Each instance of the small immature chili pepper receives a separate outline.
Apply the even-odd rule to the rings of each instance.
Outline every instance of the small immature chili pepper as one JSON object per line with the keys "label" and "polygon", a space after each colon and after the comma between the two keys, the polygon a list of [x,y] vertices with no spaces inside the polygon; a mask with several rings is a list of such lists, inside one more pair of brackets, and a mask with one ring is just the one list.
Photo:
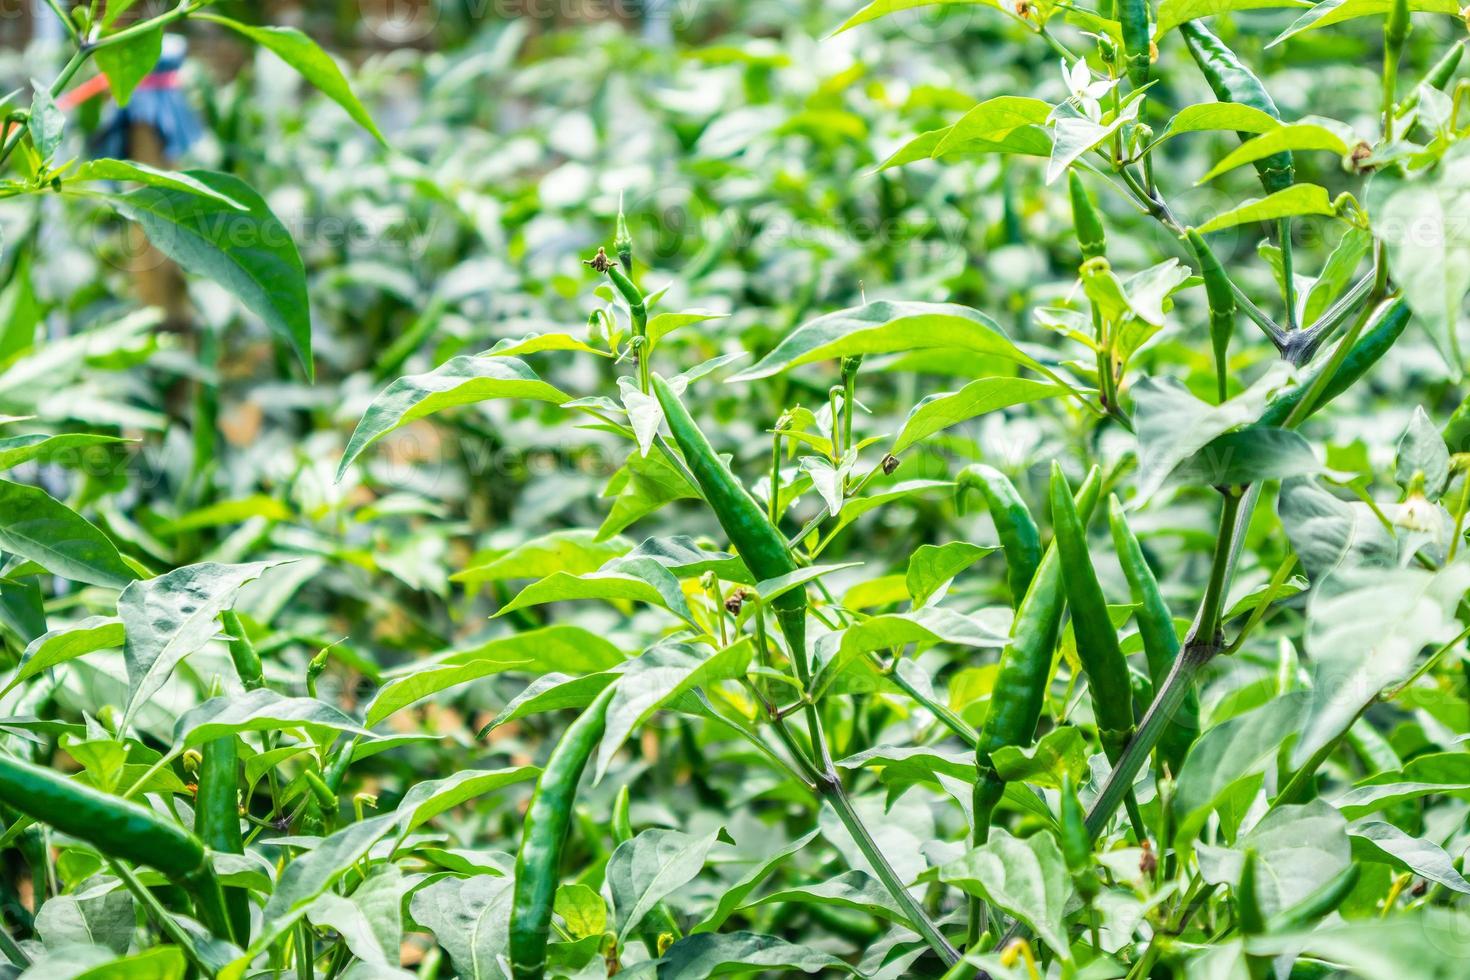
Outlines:
{"label": "small immature chili pepper", "polygon": [[961,507],[969,489],[977,490],[983,495],[1000,539],[1007,563],[1007,576],[1014,606],[1018,606],[1026,594],[1042,558],[1040,533],[1032,516],[1013,484],[1004,474],[984,464],[974,464],[962,470],[956,480],[957,503]]}
{"label": "small immature chili pepper", "polygon": [[509,952],[513,980],[543,980],[546,966],[546,950],[564,846],[579,783],[587,761],[601,739],[615,687],[610,685],[590,704],[559,740],[542,772],[524,820],[522,840],[517,859],[509,929],[510,933]]}
{"label": "small immature chili pepper", "polygon": [[[982,844],[987,840],[992,814],[1003,793],[1006,782],[996,773],[990,755],[1005,745],[1030,746],[1042,713],[1063,612],[1066,602],[1056,542],[1047,549],[1014,616],[1010,641],[1002,652],[988,711],[977,742],[977,779],[974,796],[975,844]],[[1101,492],[1101,473],[1095,467],[1079,490],[1075,507],[1084,520],[1093,511]]]}
{"label": "small immature chili pepper", "polygon": [[1060,837],[1064,860],[1078,890],[1084,900],[1090,902],[1100,890],[1100,883],[1092,865],[1092,839],[1085,826],[1085,811],[1078,797],[1071,775],[1065,774],[1060,793]]}
{"label": "small immature chili pepper", "polygon": [[[1145,559],[1141,546],[1127,523],[1121,502],[1114,496],[1110,501],[1110,526],[1116,554],[1130,587],[1131,596],[1137,607],[1135,615],[1149,668],[1153,693],[1161,690],[1179,655],[1181,644],[1168,608],[1161,594],[1157,580]],[[1191,690],[1157,744],[1158,756],[1172,774],[1178,774],[1199,725],[1197,694]]]}
{"label": "small immature chili pepper", "polygon": [[[1406,302],[1401,298],[1393,301],[1358,341],[1328,382],[1310,410],[1307,417],[1320,410],[1362,378],[1387,352],[1402,334],[1411,319],[1411,313]],[[1268,405],[1258,424],[1266,426],[1282,426],[1288,419],[1298,404],[1314,386],[1316,378],[1325,366],[1300,379],[1297,386]],[[1453,416],[1450,425],[1455,425]],[[1450,448],[1455,451],[1454,442]]]}
{"label": "small immature chili pepper", "polygon": [[1218,401],[1225,401],[1228,394],[1228,350],[1235,327],[1237,308],[1234,292],[1222,264],[1200,234],[1195,229],[1189,229],[1186,236],[1197,257],[1206,289],[1211,337],[1216,366]]}
{"label": "small immature chili pepper", "polygon": [[199,919],[215,936],[233,941],[233,933],[220,885],[209,862],[204,844],[199,838],[137,803],[101,792],[49,769],[0,755],[0,801],[27,816],[92,845],[107,856],[155,868],[192,896]]}
{"label": "small immature chili pepper", "polygon": [[1149,13],[1148,0],[1118,0],[1118,13],[1126,57],[1126,70],[1131,83],[1136,89],[1145,85],[1149,82],[1152,43],[1149,27]]}
{"label": "small immature chili pepper", "polygon": [[[221,853],[244,854],[244,848],[240,825],[238,748],[235,735],[230,735],[204,743],[195,808],[195,833],[208,848]],[[243,946],[248,944],[250,929],[250,906],[247,890],[237,887],[225,887],[224,898],[235,941]]]}
{"label": "small immature chili pepper", "polygon": [[1085,261],[1106,257],[1106,233],[1095,201],[1075,169],[1069,171],[1069,189],[1075,234]]}
{"label": "small immature chili pepper", "polygon": [[221,622],[230,637],[228,645],[230,655],[243,686],[248,690],[256,690],[264,685],[262,663],[237,613],[231,609],[221,614]]}
{"label": "small immature chili pepper", "polygon": [[[1258,109],[1279,120],[1280,112],[1260,81],[1222,41],[1197,21],[1188,21],[1179,27],[1188,48],[1208,84],[1218,100],[1242,104]],[[1294,183],[1294,161],[1290,151],[1283,151],[1254,162],[1259,177],[1268,195],[1289,187]],[[1254,134],[1241,133],[1242,140],[1250,139]]]}

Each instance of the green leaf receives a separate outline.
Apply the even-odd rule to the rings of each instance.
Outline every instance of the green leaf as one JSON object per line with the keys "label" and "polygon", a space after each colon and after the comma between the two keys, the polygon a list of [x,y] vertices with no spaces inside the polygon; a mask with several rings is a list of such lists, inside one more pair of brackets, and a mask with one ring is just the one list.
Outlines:
{"label": "green leaf", "polygon": [[1157,139],[1161,142],[1179,134],[1204,131],[1233,131],[1239,133],[1263,133],[1282,125],[1277,118],[1259,108],[1244,104],[1228,102],[1208,102],[1186,106],[1173,116],[1165,130]]}
{"label": "green leaf", "polygon": [[1051,383],[1012,377],[980,378],[964,386],[960,391],[929,394],[912,409],[890,451],[895,456],[935,433],[978,416],[1012,406],[1038,401],[1066,394],[1067,388]]}
{"label": "green leaf", "polygon": [[776,903],[809,903],[847,909],[863,913],[907,927],[908,919],[879,881],[863,870],[850,870],[828,880],[810,884],[795,884],[779,889],[747,903],[743,907],[747,908]]}
{"label": "green leaf", "polygon": [[702,869],[709,851],[719,836],[719,830],[696,836],[672,830],[650,829],[619,845],[607,861],[606,878],[618,916],[619,923],[618,938],[622,942],[640,925],[644,918],[656,905],[692,880]]}
{"label": "green leaf", "polygon": [[811,565],[799,568],[778,577],[761,581],[756,584],[755,591],[762,601],[768,603],[785,594],[799,589],[812,582],[832,573],[862,566],[860,561],[839,564]]}
{"label": "green leaf", "polygon": [[954,577],[997,548],[977,546],[966,542],[952,542],[942,545],[922,545],[910,556],[905,582],[915,609],[924,606],[931,597],[945,589]]}
{"label": "green leaf", "polygon": [[103,533],[72,510],[37,488],[0,480],[0,549],[34,562],[54,574],[69,580],[107,588],[123,589],[138,577]]}
{"label": "green leaf", "polygon": [[708,321],[727,318],[728,314],[699,310],[689,310],[676,313],[660,313],[651,317],[647,325],[646,333],[649,343],[656,343],[665,336],[685,327]]}
{"label": "green leaf", "polygon": [[1001,828],[994,828],[987,843],[938,868],[938,879],[986,900],[1025,923],[1055,952],[1066,957],[1069,953],[1064,916],[1073,888],[1063,857],[1054,837],[1045,831],[1020,840]]}
{"label": "green leaf", "polygon": [[495,399],[520,398],[560,405],[569,400],[567,395],[543,381],[528,365],[516,358],[459,356],[431,372],[397,379],[375,398],[352,434],[337,471],[339,482],[353,461],[369,446],[384,436],[411,422],[449,408]]}
{"label": "green leaf", "polygon": [[1270,811],[1229,849],[1196,844],[1202,879],[1209,884],[1229,884],[1232,889],[1240,885],[1247,849],[1257,852],[1255,889],[1261,912],[1269,918],[1297,904],[1339,875],[1352,861],[1346,821],[1338,811],[1321,799],[1302,805],[1286,805]]}
{"label": "green leaf", "polygon": [[930,6],[983,6],[1000,9],[996,0],[873,0],[850,17],[833,34],[841,33],[855,27],[895,13]]}
{"label": "green leaf", "polygon": [[608,708],[605,731],[599,747],[595,770],[595,780],[600,781],[618,750],[632,731],[652,717],[660,708],[677,700],[687,692],[719,681],[743,677],[754,654],[753,640],[747,636],[711,656],[703,656],[698,649],[690,645],[667,643],[653,647],[627,665],[618,682],[617,690]]}
{"label": "green leaf", "polygon": [[1248,938],[1247,947],[1252,954],[1263,956],[1317,957],[1360,977],[1386,978],[1405,975],[1405,964],[1412,964],[1408,972],[1418,980],[1448,980],[1461,974],[1470,952],[1466,929],[1470,923],[1463,911],[1423,907],[1384,918],[1357,919],[1298,932]]}
{"label": "green leaf", "polygon": [[446,877],[414,892],[410,905],[411,917],[430,931],[449,955],[458,976],[464,980],[504,980],[506,975],[497,964],[497,959],[505,954],[508,945],[512,887],[511,878],[480,875],[467,878]]}
{"label": "green leaf", "polygon": [[848,973],[855,972],[850,965],[833,955],[770,936],[747,932],[722,933],[702,933],[685,937],[672,945],[657,965],[657,980],[696,980],[733,973],[758,973],[762,971],[786,971]]}
{"label": "green leaf", "polygon": [[691,935],[715,931],[733,914],[745,905],[748,897],[766,878],[793,854],[802,850],[816,838],[820,831],[814,829],[801,837],[767,855],[755,863],[754,867],[733,884],[722,890],[715,908],[690,930]]}
{"label": "green leaf", "polygon": [[1270,370],[1244,392],[1218,405],[1211,405],[1196,398],[1179,382],[1170,378],[1144,377],[1133,385],[1139,462],[1137,504],[1146,501],[1166,484],[1178,468],[1222,435],[1259,418],[1272,394],[1290,380],[1290,372],[1284,365]]}
{"label": "green leaf", "polygon": [[554,912],[563,918],[568,932],[574,940],[601,936],[606,931],[608,914],[606,904],[598,892],[587,885],[575,883],[560,886],[557,890],[554,901]]}
{"label": "green leaf", "polygon": [[1470,894],[1470,884],[1456,869],[1453,861],[1441,846],[1428,840],[1413,837],[1391,824],[1381,821],[1361,821],[1349,827],[1354,858],[1361,861],[1375,861],[1389,864],[1397,869],[1409,871],[1420,877],[1462,894]]}
{"label": "green leaf", "polygon": [[1391,568],[1397,565],[1397,542],[1367,504],[1342,501],[1312,481],[1298,479],[1284,482],[1278,503],[1279,514],[1293,548],[1312,582],[1319,584],[1328,579],[1339,567],[1372,567]]}
{"label": "green leaf", "polygon": [[[1353,19],[1374,16],[1386,16],[1397,0],[1325,0],[1310,9],[1270,42],[1267,47],[1274,46],[1298,34],[1327,27]],[[1459,9],[1456,0],[1407,0],[1407,7],[1410,12],[1425,12],[1458,15]]]}
{"label": "green leaf", "polygon": [[564,333],[546,333],[544,334],[529,334],[519,338],[507,338],[497,342],[494,346],[480,355],[484,357],[509,356],[520,356],[551,351],[572,351],[590,353],[603,357],[612,357],[611,353],[593,347],[572,335]]}
{"label": "green leaf", "polygon": [[1395,480],[1404,491],[1409,490],[1417,473],[1423,475],[1423,493],[1433,502],[1442,496],[1449,483],[1451,462],[1450,454],[1444,438],[1422,407],[1416,406],[1410,422],[1399,441],[1395,470]]}
{"label": "green leaf", "polygon": [[692,622],[692,615],[677,579],[669,572],[651,559],[636,559],[617,567],[581,575],[558,572],[528,586],[497,611],[496,617],[501,617],[522,609],[553,602],[597,599],[602,601],[645,603],[668,609],[687,621]]}
{"label": "green leaf", "polygon": [[138,84],[151,73],[161,57],[163,42],[163,32],[160,28],[143,32],[121,43],[112,44],[99,48],[94,55],[98,68],[106,77],[114,99],[121,106],[127,106]]}
{"label": "green leaf", "polygon": [[8,694],[15,686],[44,671],[97,650],[121,647],[124,642],[124,628],[121,620],[114,617],[91,617],[74,625],[48,632],[32,641],[26,648],[13,676],[0,695]]}
{"label": "green leaf", "polygon": [[1034,359],[1020,350],[990,318],[972,309],[951,304],[880,301],[818,317],[797,328],[755,365],[731,378],[732,383],[769,377],[796,366],[858,354],[872,354],[925,349],[955,349],[990,354],[1034,368],[1039,366]]}
{"label": "green leaf", "polygon": [[161,688],[178,663],[211,641],[218,631],[218,616],[232,607],[238,590],[282,562],[257,562],[230,566],[209,562],[183,567],[150,580],[131,583],[118,600],[118,613],[126,629],[125,657],[130,690],[122,727],[127,728],[138,708]]}
{"label": "green leaf", "polygon": [[1455,562],[1435,572],[1417,568],[1391,569],[1358,568],[1341,570],[1328,588],[1319,584],[1309,602],[1306,652],[1314,665],[1313,696],[1289,763],[1299,768],[1315,751],[1333,742],[1386,687],[1408,678],[1424,646],[1448,642],[1461,631],[1454,612],[1470,585],[1470,564]]}
{"label": "green leaf", "polygon": [[397,818],[396,814],[387,814],[349,825],[327,837],[314,848],[288,862],[263,910],[261,931],[250,947],[250,954],[256,954],[268,948],[305,914],[311,904],[351,871],[376,843],[393,829]]}
{"label": "green leaf", "polygon": [[1218,436],[1178,466],[1170,477],[1171,482],[1195,486],[1238,487],[1265,480],[1308,476],[1321,472],[1322,466],[1310,442],[1297,431],[1263,426],[1252,426]]}
{"label": "green leaf", "polygon": [[[400,961],[403,935],[402,908],[405,894],[418,883],[403,874],[395,864],[378,864],[347,898],[329,892],[321,896],[307,909],[308,920],[316,927],[335,930],[349,951],[360,961],[378,968],[388,977],[392,977]],[[369,974],[373,971],[356,969],[352,971]]]}
{"label": "green leaf", "polygon": [[558,673],[552,673],[536,679],[506,705],[496,717],[482,729],[481,735],[503,725],[534,714],[571,708],[584,708],[594,700],[597,695],[619,676],[613,671],[579,677]]}
{"label": "green leaf", "polygon": [[1000,96],[978,104],[951,126],[947,128],[929,154],[934,158],[990,152],[1006,152],[1040,156],[1050,155],[1052,145],[1051,137],[1043,127],[1054,108],[1050,104],[1035,98],[1019,96]]}
{"label": "green leaf", "polygon": [[1244,142],[1228,154],[1196,183],[1205,183],[1237,167],[1286,151],[1329,151],[1345,157],[1352,147],[1338,129],[1311,122],[1281,124]]}
{"label": "green leaf", "polygon": [[115,437],[82,433],[51,435],[37,434],[0,439],[0,470],[13,468],[33,460],[64,463],[79,461],[83,455],[77,451],[91,446],[124,444],[131,441]]}
{"label": "green leaf", "polygon": [[48,163],[60,147],[64,134],[66,118],[51,95],[49,87],[33,79],[32,84],[34,93],[29,116],[27,120],[27,129],[37,154],[43,162]]}
{"label": "green leaf", "polygon": [[1104,124],[1082,115],[1063,115],[1056,120],[1052,131],[1053,143],[1046,171],[1046,183],[1051,184],[1065,173],[1082,156],[1111,138],[1121,127],[1134,121],[1140,111],[1143,100],[1137,99],[1127,104],[1110,122]]}
{"label": "green leaf", "polygon": [[1470,147],[1459,142],[1448,149],[1436,170],[1426,177],[1409,180],[1398,177],[1391,168],[1369,184],[1367,205],[1374,218],[1371,230],[1386,249],[1390,271],[1415,317],[1425,329],[1452,371],[1452,380],[1458,381],[1463,370],[1459,332],[1463,302],[1470,287],[1470,230],[1457,218],[1470,204]]}
{"label": "green leaf", "polygon": [[1161,0],[1157,10],[1154,36],[1156,40],[1169,31],[1188,21],[1229,13],[1235,11],[1287,7],[1309,7],[1307,0]]}
{"label": "green leaf", "polygon": [[284,696],[265,687],[236,696],[223,696],[208,700],[180,716],[174,727],[173,736],[178,748],[194,747],[223,736],[245,732],[312,727],[341,732],[363,738],[374,738],[373,734],[338,709],[314,698]]}
{"label": "green leaf", "polygon": [[210,21],[232,29],[273,53],[295,70],[310,84],[342,107],[355,122],[386,146],[386,140],[352,89],[337,63],[309,37],[296,29],[287,27],[260,27],[244,24],[226,17],[206,13],[195,14],[193,18]]}
{"label": "green leaf", "polygon": [[508,786],[535,779],[541,771],[535,765],[493,770],[462,770],[442,779],[417,782],[404,795],[395,812],[399,822],[399,842],[415,829],[445,812]]}
{"label": "green leaf", "polygon": [[1087,768],[1088,747],[1080,729],[1070,724],[1047,732],[1034,745],[1026,747],[1010,745],[999,748],[991,753],[991,761],[998,775],[1008,782],[1023,782],[1055,789],[1062,788],[1064,777],[1069,776],[1077,783]]}
{"label": "green leaf", "polygon": [[70,945],[103,946],[120,955],[127,951],[136,928],[136,911],[132,895],[124,889],[104,885],[48,898],[36,915],[34,923],[36,933],[48,948],[58,948]]}
{"label": "green leaf", "polygon": [[531,660],[511,661],[484,659],[461,664],[418,664],[412,672],[392,680],[380,688],[366,708],[365,725],[372,728],[397,712],[422,700],[449,689],[510,670],[523,669],[531,664]]}
{"label": "green leaf", "polygon": [[1216,215],[1198,228],[1201,233],[1208,233],[1248,223],[1272,221],[1284,217],[1307,215],[1335,216],[1336,212],[1324,187],[1310,183],[1298,183],[1262,198],[1250,199],[1238,206]]}
{"label": "green leaf", "polygon": [[[553,672],[592,673],[616,667],[625,660],[621,651],[605,637],[580,627],[568,625],[554,625],[499,637],[474,646],[456,650],[442,657],[439,664],[464,665],[485,662],[495,662],[503,665],[503,669],[532,674]],[[422,664],[409,664],[401,671],[388,671],[387,676],[405,676],[416,671]]]}
{"label": "green leaf", "polygon": [[197,170],[184,172],[184,176],[217,192],[212,197],[171,186],[146,186],[126,193],[108,196],[109,203],[123,216],[138,223],[154,246],[189,272],[214,281],[237,298],[246,308],[261,318],[277,337],[288,344],[301,362],[309,379],[314,378],[310,311],[303,263],[288,229],[274,215],[262,197],[248,185],[232,175]]}
{"label": "green leaf", "polygon": [[1307,707],[1308,693],[1296,691],[1277,698],[1256,709],[1209,728],[1190,749],[1179,775],[1174,802],[1177,840],[1187,843],[1201,828],[1214,806],[1242,781],[1259,775],[1267,764],[1276,757],[1287,738],[1297,732]]}
{"label": "green leaf", "polygon": [[622,537],[599,539],[595,532],[583,529],[568,529],[539,536],[451,576],[451,581],[475,584],[521,578],[541,578],[559,571],[580,574],[596,571],[609,561],[628,553],[631,543]]}
{"label": "green leaf", "polygon": [[151,187],[169,189],[207,197],[241,211],[249,211],[248,206],[234,200],[220,190],[186,172],[161,170],[138,162],[105,158],[85,161],[65,178],[67,184],[99,181],[136,183]]}

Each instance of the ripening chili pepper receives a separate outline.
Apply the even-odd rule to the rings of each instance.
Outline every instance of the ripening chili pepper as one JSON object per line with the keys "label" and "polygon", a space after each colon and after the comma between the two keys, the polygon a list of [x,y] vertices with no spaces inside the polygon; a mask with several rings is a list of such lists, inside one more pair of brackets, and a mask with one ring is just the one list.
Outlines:
{"label": "ripening chili pepper", "polygon": [[232,610],[228,610],[221,614],[222,625],[230,637],[228,645],[230,655],[242,685],[248,690],[256,690],[264,685],[262,663],[237,613]]}
{"label": "ripening chili pepper", "polygon": [[1078,656],[1087,675],[1101,742],[1110,761],[1116,761],[1134,728],[1133,701],[1129,672],[1087,546],[1085,525],[1074,503],[1070,487],[1059,463],[1053,462],[1050,489],[1053,525],[1067,601],[1071,614]]}
{"label": "ripening chili pepper", "polygon": [[1281,911],[1270,919],[1267,927],[1269,932],[1290,932],[1305,928],[1338,909],[1354,890],[1361,875],[1361,865],[1351,862],[1343,871],[1291,907]]}
{"label": "ripening chili pepper", "polygon": [[67,778],[52,770],[0,755],[0,801],[27,816],[89,844],[107,856],[155,868],[192,896],[198,919],[217,937],[233,941],[233,933],[220,885],[207,856],[204,842],[183,828],[158,816],[150,809]]}
{"label": "ripening chili pepper", "polygon": [[[990,754],[1005,745],[1029,746],[1033,741],[1043,708],[1063,612],[1066,603],[1056,542],[1047,549],[1014,618],[1009,642],[1001,654],[990,705],[977,741],[977,778],[974,794],[974,835],[977,845],[986,842],[993,810],[1003,794],[1005,783],[994,770]],[[1101,473],[1095,467],[1079,490],[1075,503],[1077,511],[1085,521],[1095,507],[1101,493]]]}
{"label": "ripening chili pepper", "polygon": [[1106,233],[1095,201],[1075,169],[1069,171],[1069,189],[1075,234],[1085,261],[1106,257]]}
{"label": "ripening chili pepper", "polygon": [[[195,806],[195,833],[208,848],[221,853],[244,854],[244,847],[240,824],[238,746],[234,734],[204,743]],[[239,887],[225,887],[224,897],[235,941],[243,946],[248,944],[250,929],[250,906],[247,890]]]}
{"label": "ripening chili pepper", "polygon": [[[1320,410],[1362,378],[1389,350],[1406,328],[1411,318],[1411,313],[1405,301],[1401,297],[1392,303],[1358,341],[1328,382],[1308,413],[1307,417]],[[1270,403],[1259,421],[1260,425],[1277,426],[1284,425],[1298,404],[1313,387],[1324,366],[1299,380],[1299,384],[1288,393]]]}
{"label": "ripening chili pepper", "polygon": [[[773,579],[796,570],[796,564],[787,547],[787,542],[760,506],[716,453],[676,394],[662,378],[655,376],[651,383],[674,439],[707,502],[727,536],[748,568],[758,581]],[[771,604],[803,683],[808,681],[805,645],[806,593],[798,587],[778,596]]]}
{"label": "ripening chili pepper", "polygon": [[554,898],[558,885],[562,855],[577,791],[585,765],[602,737],[607,711],[616,687],[610,685],[590,704],[557,742],[540,776],[524,820],[521,845],[517,857],[509,931],[509,954],[513,980],[543,980],[546,966],[546,948],[550,930]]}
{"label": "ripening chili pepper", "polygon": [[1122,41],[1124,45],[1126,69],[1130,83],[1136,88],[1146,85],[1149,80],[1152,42],[1149,27],[1149,13],[1148,0],[1118,0],[1117,12],[1120,20]]}
{"label": "ripening chili pepper", "polygon": [[[1168,608],[1161,594],[1156,577],[1145,559],[1141,546],[1127,523],[1121,502],[1114,496],[1110,501],[1110,527],[1117,557],[1130,587],[1131,596],[1136,606],[1135,617],[1144,649],[1154,694],[1161,690],[1179,655],[1181,644]],[[1158,756],[1170,772],[1177,775],[1199,725],[1198,695],[1191,689],[1157,744]]]}
{"label": "ripening chili pepper", "polygon": [[1228,395],[1228,351],[1236,323],[1237,305],[1231,284],[1222,264],[1200,234],[1191,227],[1186,235],[1199,263],[1207,297],[1211,338],[1216,367],[1218,400],[1224,402]]}
{"label": "ripening chili pepper", "polygon": [[[1260,81],[1223,42],[1198,21],[1188,21],[1179,27],[1188,48],[1217,100],[1242,104],[1258,109],[1279,120],[1280,112]],[[1294,181],[1294,161],[1290,151],[1283,151],[1254,162],[1259,177],[1267,193],[1274,193],[1291,186]],[[1254,134],[1240,133],[1242,140],[1250,139]]]}
{"label": "ripening chili pepper", "polygon": [[1040,533],[1032,516],[1013,484],[1004,474],[985,464],[976,464],[963,468],[956,480],[956,501],[962,513],[964,499],[970,490],[977,490],[983,495],[1000,539],[1007,563],[1007,575],[1013,606],[1018,606],[1024,597],[1042,559]]}

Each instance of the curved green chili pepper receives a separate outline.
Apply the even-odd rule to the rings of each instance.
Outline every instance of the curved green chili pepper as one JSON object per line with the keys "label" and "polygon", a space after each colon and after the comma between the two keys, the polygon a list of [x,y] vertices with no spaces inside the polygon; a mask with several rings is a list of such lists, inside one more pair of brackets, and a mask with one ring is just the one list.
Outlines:
{"label": "curved green chili pepper", "polygon": [[[1400,298],[1393,302],[1377,321],[1359,340],[1327,383],[1308,415],[1319,411],[1363,377],[1390,349],[1408,325],[1411,313],[1405,301]],[[1326,366],[1299,380],[1299,384],[1287,394],[1269,403],[1259,422],[1262,426],[1281,426],[1286,422],[1298,403],[1314,385],[1315,378]],[[1458,451],[1447,429],[1446,437],[1452,451]],[[1470,415],[1467,415],[1467,432],[1470,432]],[[1449,425],[1455,426],[1453,417]]]}
{"label": "curved green chili pepper", "polygon": [[256,690],[264,685],[262,662],[237,613],[231,609],[221,613],[221,623],[230,637],[228,645],[230,655],[242,685],[248,690]]}
{"label": "curved green chili pepper", "polygon": [[[717,454],[671,387],[661,377],[654,376],[651,384],[675,440],[702,493],[725,533],[748,568],[758,581],[773,579],[796,570],[797,566],[788,549],[786,540],[771,522],[768,516]],[[798,587],[778,596],[771,604],[804,683],[809,680],[805,646],[806,593]]]}
{"label": "curved green chili pepper", "polygon": [[517,857],[510,923],[509,952],[513,980],[543,980],[546,966],[546,950],[564,846],[577,790],[585,765],[601,739],[615,686],[606,687],[561,737],[544,767],[523,822],[522,842]]}
{"label": "curved green chili pepper", "polygon": [[204,843],[198,837],[138,804],[66,778],[50,769],[0,755],[0,800],[23,814],[93,846],[107,856],[155,868],[191,895],[200,920],[216,936],[230,940],[232,932],[221,889],[208,858]]}
{"label": "curved green chili pepper", "polygon": [[1053,462],[1050,489],[1053,526],[1078,655],[1088,679],[1101,742],[1110,761],[1116,761],[1134,728],[1132,688],[1127,664],[1087,547],[1085,525],[1075,506],[1070,488],[1059,463]]}
{"label": "curved green chili pepper", "polygon": [[1103,223],[1095,201],[1075,169],[1069,171],[1069,192],[1076,238],[1085,261],[1106,257],[1106,235]]}
{"label": "curved green chili pepper", "polygon": [[[203,747],[195,809],[195,833],[208,848],[221,853],[244,854],[244,847],[240,824],[238,746],[234,734],[207,742]],[[223,893],[235,941],[242,946],[248,944],[250,932],[250,905],[246,888],[225,887]]]}
{"label": "curved green chili pepper", "polygon": [[[1280,121],[1280,112],[1260,81],[1221,40],[1197,21],[1189,21],[1178,27],[1191,54],[1217,99],[1246,105],[1263,111]],[[1290,151],[1283,151],[1254,162],[1259,177],[1267,193],[1275,193],[1294,184],[1294,161]],[[1241,140],[1251,139],[1254,134],[1241,133]]]}
{"label": "curved green chili pepper", "polygon": [[956,482],[957,505],[963,510],[963,502],[968,490],[978,490],[984,497],[1001,542],[1007,563],[1007,575],[1013,606],[1019,605],[1028,589],[1042,558],[1040,533],[1030,512],[1011,481],[996,469],[983,464],[975,464],[964,468],[958,475]]}
{"label": "curved green chili pepper", "polygon": [[1218,399],[1223,402],[1228,397],[1228,351],[1235,327],[1237,308],[1235,296],[1229,279],[1220,261],[1199,233],[1192,228],[1187,231],[1188,240],[1199,262],[1208,301],[1210,331],[1216,366]]}
{"label": "curved green chili pepper", "polygon": [[1118,12],[1125,55],[1126,70],[1131,84],[1136,88],[1146,85],[1149,81],[1152,43],[1149,27],[1149,10],[1147,0],[1119,0]]}
{"label": "curved green chili pepper", "polygon": [[[1014,618],[1009,642],[1002,652],[988,711],[977,742],[977,780],[974,793],[974,837],[977,844],[986,842],[993,811],[1004,792],[1005,781],[995,772],[990,754],[1005,745],[1030,746],[1041,717],[1066,600],[1061,579],[1060,559],[1055,541],[1045,553]],[[1101,473],[1095,467],[1076,495],[1076,509],[1085,521],[1095,507],[1101,493]]]}
{"label": "curved green chili pepper", "polygon": [[[1128,524],[1120,501],[1114,496],[1110,501],[1110,526],[1117,557],[1129,584],[1132,598],[1137,607],[1135,615],[1149,668],[1153,693],[1161,690],[1179,654],[1181,646],[1170,612],[1161,594],[1157,580],[1147,563],[1140,545]],[[1192,689],[1158,742],[1158,754],[1170,773],[1178,774],[1199,725],[1197,695]]]}

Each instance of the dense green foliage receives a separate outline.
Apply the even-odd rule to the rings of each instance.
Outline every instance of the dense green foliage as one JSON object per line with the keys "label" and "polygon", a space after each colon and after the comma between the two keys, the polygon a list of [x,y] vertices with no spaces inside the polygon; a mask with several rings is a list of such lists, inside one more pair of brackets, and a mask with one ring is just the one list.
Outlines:
{"label": "dense green foliage", "polygon": [[[672,6],[671,21],[550,24],[440,11],[449,45],[337,60],[298,29],[250,22],[251,4],[49,3],[64,40],[0,60],[21,87],[0,103],[0,953],[4,977],[699,978],[715,975],[1055,978],[1461,977],[1470,958],[1470,554],[1470,421],[1462,348],[1470,258],[1466,21],[1455,3],[1425,0],[1102,0],[1093,6],[956,0]],[[99,110],[65,97],[98,72],[119,104],[143,90],[169,33],[252,51],[240,77],[217,83],[192,61],[181,79],[211,132],[180,169],[95,155]],[[147,305],[167,257],[188,277],[171,306]]]}

